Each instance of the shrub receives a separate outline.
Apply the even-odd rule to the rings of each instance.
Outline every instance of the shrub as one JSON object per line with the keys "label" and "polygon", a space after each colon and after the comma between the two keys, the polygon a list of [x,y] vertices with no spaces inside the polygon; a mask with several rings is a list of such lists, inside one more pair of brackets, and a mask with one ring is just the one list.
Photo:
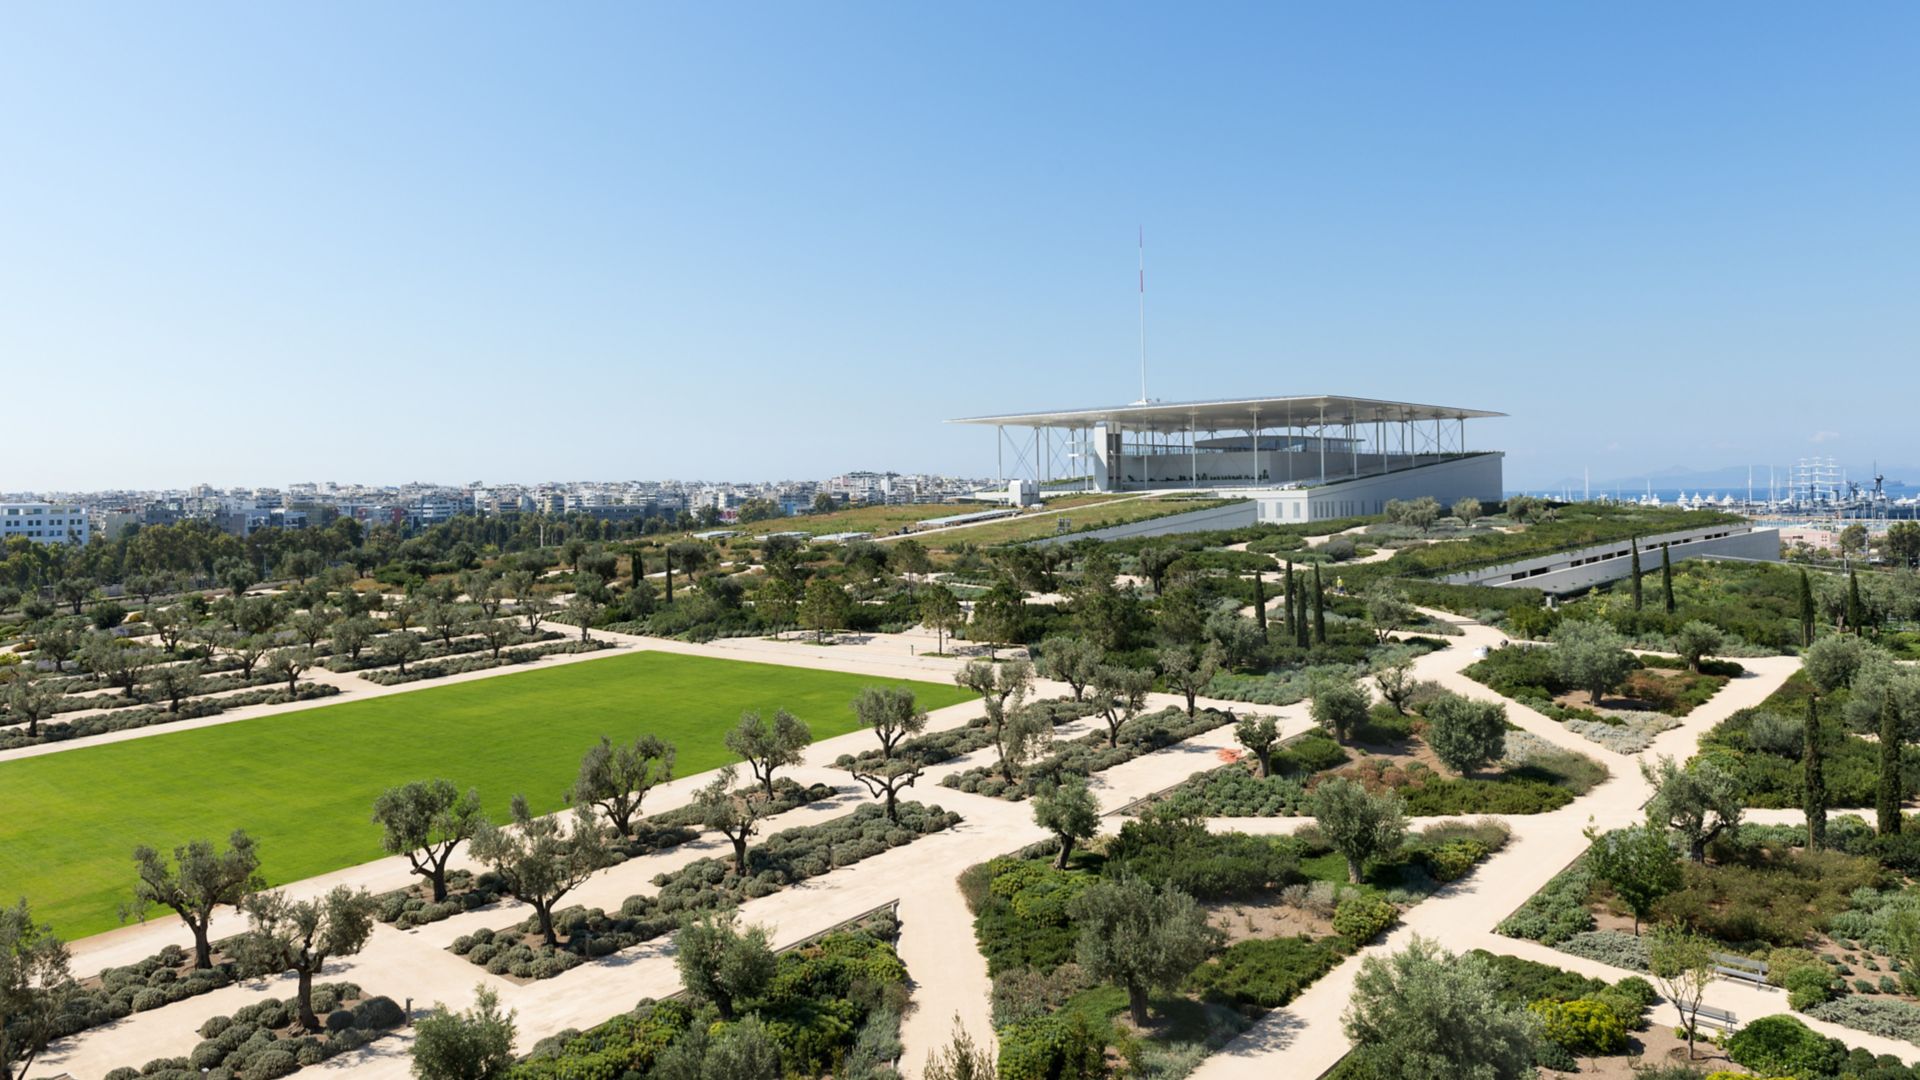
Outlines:
{"label": "shrub", "polygon": [[1593,1055],[1616,1053],[1626,1045],[1626,1027],[1614,1010],[1602,1002],[1583,998],[1565,1002],[1542,1000],[1528,1006],[1541,1020],[1543,1037],[1574,1054]]}
{"label": "shrub", "polygon": [[1732,1060],[1764,1076],[1828,1076],[1837,1074],[1845,1062],[1846,1052],[1842,1044],[1819,1035],[1796,1018],[1784,1014],[1755,1019],[1732,1034],[1726,1041],[1726,1051]]}
{"label": "shrub", "polygon": [[1561,951],[1621,968],[1644,971],[1649,967],[1647,939],[1616,931],[1588,931],[1569,937],[1555,946]]}
{"label": "shrub", "polygon": [[1592,884],[1591,875],[1582,862],[1577,862],[1552,879],[1517,910],[1499,924],[1497,931],[1506,936],[1538,941],[1549,946],[1556,946],[1567,939],[1592,929],[1595,921],[1587,903]]}
{"label": "shrub", "polygon": [[998,1080],[1095,1080],[1106,1075],[1103,1040],[1078,1012],[1041,1017],[1011,1025],[999,1033]]}
{"label": "shrub", "polygon": [[1353,894],[1340,902],[1332,921],[1335,932],[1356,945],[1366,944],[1392,924],[1398,916],[1398,908],[1382,899],[1362,894]]}
{"label": "shrub", "polygon": [[1833,978],[1823,965],[1796,968],[1790,971],[1781,985],[1788,991],[1790,1008],[1803,1012],[1832,999],[1834,995]]}
{"label": "shrub", "polygon": [[1347,954],[1349,946],[1343,938],[1332,937],[1315,940],[1304,936],[1289,938],[1255,938],[1234,943],[1195,970],[1188,978],[1188,987],[1208,999],[1238,1006],[1273,1008],[1288,1004],[1299,992],[1330,970]]}
{"label": "shrub", "polygon": [[1920,1007],[1907,1001],[1847,996],[1810,1007],[1804,1011],[1812,1017],[1870,1033],[1909,1042],[1920,1041]]}

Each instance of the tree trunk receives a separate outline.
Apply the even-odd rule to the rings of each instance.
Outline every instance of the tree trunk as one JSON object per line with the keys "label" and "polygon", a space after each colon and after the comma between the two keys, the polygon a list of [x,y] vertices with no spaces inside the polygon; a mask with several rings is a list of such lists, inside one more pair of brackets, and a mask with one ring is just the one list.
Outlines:
{"label": "tree trunk", "polygon": [[1688,857],[1694,863],[1704,863],[1704,851],[1709,839],[1703,835],[1700,839],[1690,840]]}
{"label": "tree trunk", "polygon": [[1128,1001],[1130,1017],[1135,1026],[1144,1029],[1149,1022],[1148,1005],[1148,996],[1144,987],[1129,983],[1127,987]]}
{"label": "tree trunk", "polygon": [[296,995],[299,1019],[302,1026],[309,1032],[319,1032],[323,1029],[313,1011],[311,1002],[313,973],[310,967],[303,967],[298,972],[298,985]]}
{"label": "tree trunk", "polygon": [[743,877],[747,876],[747,864],[746,860],[747,840],[745,833],[738,836],[730,836],[734,850],[735,862],[735,871],[738,876]]}
{"label": "tree trunk", "polygon": [[433,903],[443,903],[447,898],[446,868],[444,859],[433,863],[431,872],[428,876],[431,886]]}
{"label": "tree trunk", "polygon": [[1362,879],[1362,862],[1349,856],[1347,861],[1349,876],[1349,880],[1351,884],[1360,884]]}
{"label": "tree trunk", "polygon": [[1068,862],[1074,843],[1073,838],[1062,834],[1059,838],[1060,843],[1058,857],[1055,863],[1056,868],[1063,871],[1067,869]]}
{"label": "tree trunk", "polygon": [[550,903],[536,903],[535,906],[539,929],[546,944],[551,947],[558,947],[557,937],[553,927],[551,915]]}
{"label": "tree trunk", "polygon": [[1189,688],[1185,691],[1186,707],[1186,714],[1190,719],[1194,717],[1196,710],[1196,702],[1198,687],[1193,688]]}
{"label": "tree trunk", "polygon": [[194,937],[195,968],[202,970],[211,969],[211,950],[207,923],[193,920],[186,920]]}
{"label": "tree trunk", "polygon": [[885,812],[889,822],[898,823],[897,808],[897,791],[891,780],[886,787]]}

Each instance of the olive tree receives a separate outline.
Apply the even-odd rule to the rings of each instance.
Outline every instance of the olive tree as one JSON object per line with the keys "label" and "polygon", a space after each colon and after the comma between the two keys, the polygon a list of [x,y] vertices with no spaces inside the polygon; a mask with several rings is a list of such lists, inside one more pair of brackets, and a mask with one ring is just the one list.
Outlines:
{"label": "olive tree", "polygon": [[759,997],[771,983],[778,961],[771,948],[769,931],[762,925],[750,925],[742,929],[735,925],[735,914],[731,911],[721,914],[708,912],[690,921],[674,936],[675,962],[687,991],[698,1001],[711,1002],[722,1020],[733,1020],[741,1003]]}
{"label": "olive tree", "polygon": [[315,658],[312,650],[302,647],[276,650],[268,659],[265,669],[268,673],[285,680],[287,684],[287,693],[291,696],[297,693],[299,676],[313,665]]}
{"label": "olive tree", "polygon": [[1744,809],[1744,794],[1737,778],[1721,764],[1709,757],[1696,758],[1683,767],[1670,757],[1661,755],[1656,764],[1641,763],[1642,776],[1654,787],[1654,795],[1646,805],[1649,820],[1677,832],[1686,846],[1689,860],[1702,863],[1707,845],[1722,832],[1738,826]]}
{"label": "olive tree", "polygon": [[743,760],[769,800],[773,799],[775,770],[801,764],[812,737],[808,725],[784,709],[777,709],[770,725],[755,711],[744,712],[736,726],[725,735],[726,746]]}
{"label": "olive tree", "polygon": [[1020,711],[1033,682],[1033,667],[1023,659],[1001,663],[985,660],[974,660],[956,674],[954,679],[959,686],[980,695],[989,731],[995,747],[1002,776],[1010,783],[1014,778],[1014,766],[1020,755],[1019,748],[1009,744],[1009,718]]}
{"label": "olive tree", "polygon": [[1400,715],[1405,716],[1418,690],[1419,684],[1414,675],[1413,661],[1409,659],[1403,659],[1396,662],[1388,664],[1375,673],[1374,681],[1382,699]]}
{"label": "olive tree", "polygon": [[1309,713],[1312,719],[1341,742],[1345,742],[1368,719],[1368,696],[1350,679],[1343,677],[1325,677],[1315,681]]}
{"label": "olive tree", "polygon": [[901,742],[926,730],[927,714],[918,707],[912,692],[902,687],[868,687],[862,689],[852,706],[862,726],[874,732],[880,744],[881,756],[878,762],[856,767],[851,773],[874,797],[884,797],[885,813],[889,820],[898,822],[897,803],[899,792],[914,785],[925,769],[919,756],[902,752]]}
{"label": "olive tree", "polygon": [[0,910],[0,1080],[26,1075],[34,1059],[54,1038],[64,1033],[66,1006],[74,991],[68,947],[45,925],[35,923],[25,898],[12,908]]}
{"label": "olive tree", "polygon": [[965,612],[959,600],[951,590],[942,585],[932,585],[925,590],[920,602],[919,612],[922,624],[936,633],[936,652],[944,652],[946,638],[965,623]]}
{"label": "olive tree", "polygon": [[1123,726],[1142,711],[1152,686],[1153,675],[1151,671],[1130,668],[1122,665],[1102,664],[1096,669],[1091,687],[1092,696],[1108,726],[1109,747],[1117,747],[1119,734]]}
{"label": "olive tree", "polygon": [[382,847],[391,855],[406,855],[413,873],[428,879],[434,903],[444,902],[447,896],[446,868],[452,852],[462,842],[471,840],[485,822],[477,789],[469,789],[463,795],[451,780],[437,779],[429,781],[416,781],[386,790],[374,801],[372,821],[382,827]]}
{"label": "olive tree", "polygon": [[1057,636],[1048,638],[1041,643],[1039,663],[1041,676],[1067,684],[1076,702],[1082,700],[1085,690],[1093,681],[1103,660],[1103,654],[1095,644],[1076,637]]}
{"label": "olive tree", "polygon": [[1234,732],[1236,741],[1255,757],[1261,778],[1270,777],[1273,749],[1280,739],[1277,723],[1271,715],[1253,715],[1241,720],[1236,724]]}
{"label": "olive tree", "polygon": [[1464,777],[1500,758],[1505,752],[1507,718],[1505,705],[1495,702],[1474,700],[1450,693],[1438,697],[1425,707],[1423,714],[1427,722],[1424,738],[1437,756],[1447,767]]}
{"label": "olive tree", "polygon": [[1137,877],[1126,875],[1100,881],[1073,899],[1067,907],[1073,924],[1080,929],[1076,944],[1076,958],[1089,977],[1118,985],[1127,992],[1130,1018],[1136,1026],[1147,1026],[1149,990],[1177,986],[1205,959],[1220,933],[1208,924],[1205,910],[1189,895],[1171,886],[1159,888]]}
{"label": "olive tree", "polygon": [[1569,620],[1562,621],[1550,636],[1553,646],[1552,657],[1556,669],[1567,684],[1587,690],[1594,705],[1598,706],[1604,694],[1618,686],[1635,667],[1636,661],[1626,647],[1626,639],[1609,625],[1598,620]]}
{"label": "olive tree", "polygon": [[1416,613],[1400,588],[1387,579],[1381,579],[1367,589],[1363,595],[1367,623],[1374,632],[1379,643],[1385,643],[1393,632],[1413,621]]}
{"label": "olive tree", "polygon": [[676,754],[675,747],[650,734],[638,737],[631,743],[616,746],[604,735],[583,757],[575,783],[568,793],[568,802],[579,806],[596,808],[604,814],[616,835],[626,838],[634,835],[634,819],[639,813],[644,796],[651,787],[671,779]]}
{"label": "olive tree", "polygon": [[1200,649],[1190,645],[1175,645],[1160,649],[1158,656],[1158,664],[1169,686],[1184,696],[1186,713],[1190,717],[1195,715],[1197,698],[1208,686],[1224,666],[1224,655],[1218,643],[1210,643]]}
{"label": "olive tree", "polygon": [[4,702],[9,720],[15,723],[24,721],[27,726],[27,734],[30,739],[38,737],[40,723],[55,716],[61,695],[36,679],[17,675],[6,687]]}
{"label": "olive tree", "polygon": [[319,899],[295,901],[278,890],[252,894],[244,904],[250,927],[240,938],[237,951],[241,973],[262,978],[292,971],[298,976],[295,1000],[300,1024],[311,1033],[323,1030],[312,1008],[313,978],[330,958],[357,954],[371,935],[375,900],[369,892],[340,885]]}
{"label": "olive tree", "polygon": [[473,856],[487,865],[501,878],[505,892],[534,908],[540,934],[548,946],[558,945],[551,917],[559,900],[611,860],[605,838],[584,808],[576,808],[574,827],[568,830],[557,815],[534,818],[523,795],[516,795],[511,805],[513,829],[503,829],[487,821],[478,828],[471,845]]}
{"label": "olive tree", "polygon": [[1390,789],[1374,795],[1355,781],[1336,775],[1319,784],[1311,793],[1309,805],[1318,827],[1327,840],[1346,860],[1350,883],[1359,884],[1367,860],[1397,853],[1405,839],[1406,827],[1402,799]]}
{"label": "olive tree", "polygon": [[138,877],[133,900],[121,914],[144,920],[146,912],[154,905],[166,906],[179,915],[194,937],[195,969],[211,969],[210,921],[216,908],[223,903],[237,908],[245,897],[263,886],[253,840],[241,829],[231,833],[226,852],[216,852],[211,841],[197,840],[175,848],[171,866],[157,850],[142,844],[133,853]]}
{"label": "olive tree", "polygon": [[1674,635],[1674,648],[1686,660],[1690,671],[1699,674],[1703,659],[1724,647],[1725,636],[1716,625],[1699,620],[1689,620]]}
{"label": "olive tree", "polygon": [[1484,956],[1472,953],[1456,957],[1431,940],[1416,935],[1400,953],[1364,957],[1343,1021],[1346,1036],[1355,1044],[1354,1055],[1369,1076],[1442,1080],[1531,1080],[1537,1074],[1532,1058],[1538,1038],[1538,1021],[1524,1007],[1506,1000],[1499,980]]}
{"label": "olive tree", "polygon": [[1075,842],[1093,837],[1098,832],[1100,813],[1098,804],[1083,777],[1071,776],[1057,783],[1043,785],[1033,796],[1033,813],[1036,823],[1052,832],[1060,844],[1055,865],[1064,871]]}
{"label": "olive tree", "polygon": [[1706,993],[1716,979],[1718,963],[1714,955],[1717,945],[1679,927],[1658,929],[1649,945],[1649,970],[1663,997],[1675,1007],[1688,1047],[1689,1060],[1694,1057],[1700,1014]]}
{"label": "olive tree", "polygon": [[711,782],[695,794],[692,803],[704,826],[721,832],[733,846],[735,873],[743,877],[747,874],[747,843],[756,830],[764,804],[749,793],[733,789],[737,776],[736,767],[729,765],[718,771]]}

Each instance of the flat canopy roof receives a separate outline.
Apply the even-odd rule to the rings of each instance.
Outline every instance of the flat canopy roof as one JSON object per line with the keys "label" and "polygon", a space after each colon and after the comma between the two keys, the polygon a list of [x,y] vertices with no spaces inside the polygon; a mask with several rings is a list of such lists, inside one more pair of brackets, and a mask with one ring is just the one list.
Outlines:
{"label": "flat canopy roof", "polygon": [[1200,430],[1242,430],[1252,428],[1256,420],[1262,428],[1306,427],[1319,422],[1323,412],[1326,422],[1424,421],[1503,417],[1501,412],[1333,395],[1311,395],[1170,403],[1154,402],[1107,407],[962,418],[947,422],[1003,426],[1082,427],[1105,423],[1133,430],[1169,431]]}

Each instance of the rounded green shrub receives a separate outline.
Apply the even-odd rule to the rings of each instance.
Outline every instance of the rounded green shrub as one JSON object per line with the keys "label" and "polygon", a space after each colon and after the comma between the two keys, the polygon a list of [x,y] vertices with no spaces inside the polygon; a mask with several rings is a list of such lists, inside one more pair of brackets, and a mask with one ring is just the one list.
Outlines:
{"label": "rounded green shrub", "polygon": [[1543,1037],[1574,1054],[1587,1056],[1616,1053],[1626,1045],[1626,1027],[1613,1008],[1599,1001],[1583,998],[1564,1002],[1544,1000],[1534,1002],[1528,1009],[1541,1018]]}
{"label": "rounded green shrub", "polygon": [[1393,905],[1380,898],[1355,894],[1341,901],[1337,908],[1332,922],[1335,932],[1356,944],[1363,944],[1370,941],[1393,923],[1399,912]]}

